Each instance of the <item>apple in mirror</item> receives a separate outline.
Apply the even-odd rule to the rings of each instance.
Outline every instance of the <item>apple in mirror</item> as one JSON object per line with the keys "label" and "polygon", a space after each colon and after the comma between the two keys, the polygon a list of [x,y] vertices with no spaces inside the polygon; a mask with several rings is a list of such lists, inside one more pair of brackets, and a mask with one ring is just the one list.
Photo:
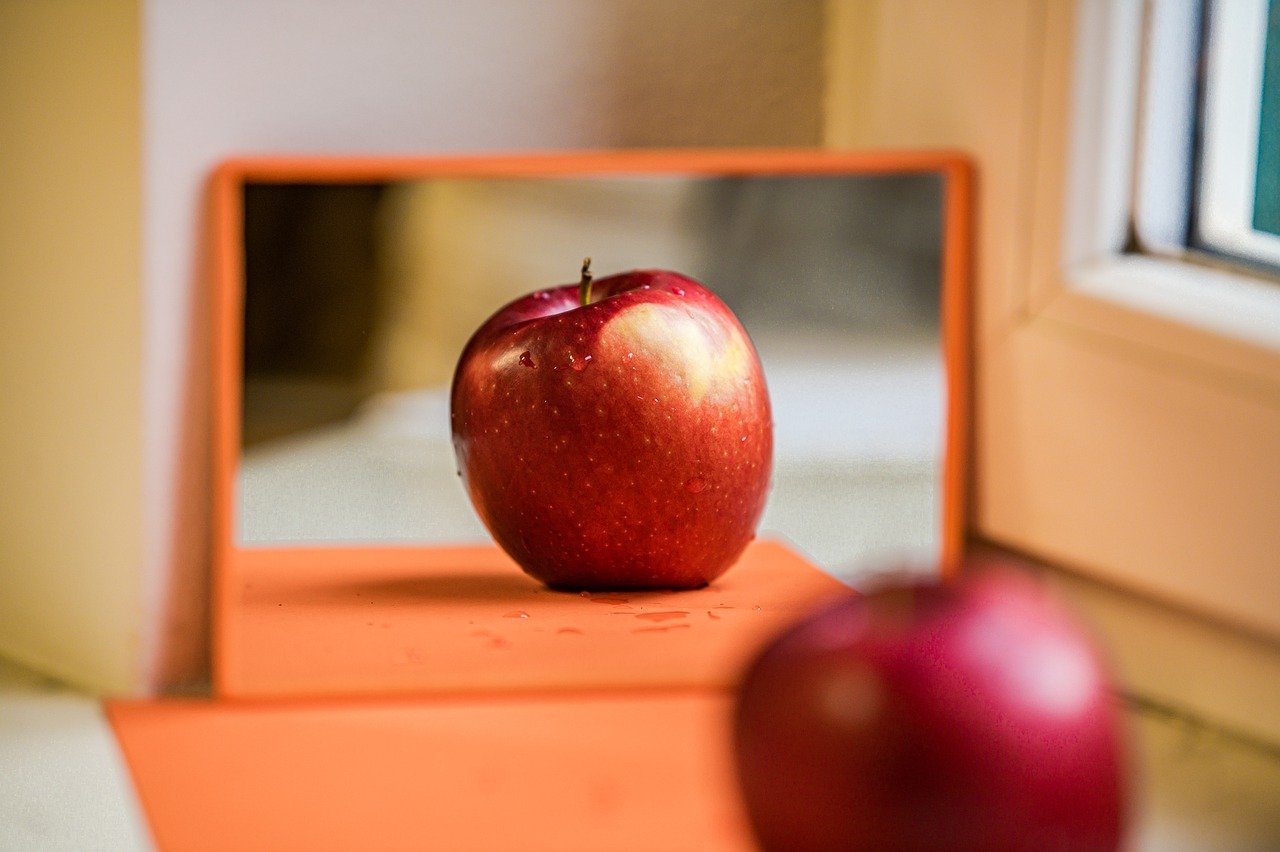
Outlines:
{"label": "apple in mirror", "polygon": [[477,513],[498,544],[530,575],[556,589],[684,589],[702,587],[728,570],[754,536],[770,486],[773,441],[770,405],[762,369],[752,342],[731,310],[701,283],[673,271],[639,270],[593,280],[586,260],[579,283],[533,292],[501,308],[478,329],[461,354],[451,388],[450,419],[458,470]]}

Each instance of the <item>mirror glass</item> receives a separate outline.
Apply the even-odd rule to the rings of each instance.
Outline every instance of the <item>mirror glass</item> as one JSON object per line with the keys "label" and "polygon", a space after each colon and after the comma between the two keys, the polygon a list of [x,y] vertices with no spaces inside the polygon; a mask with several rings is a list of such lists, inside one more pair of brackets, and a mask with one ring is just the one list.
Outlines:
{"label": "mirror glass", "polygon": [[504,303],[533,290],[576,282],[582,257],[589,255],[597,277],[640,267],[673,269],[703,281],[735,311],[757,346],[772,398],[775,434],[774,482],[759,534],[784,537],[827,570],[849,580],[868,567],[932,563],[939,547],[941,463],[945,401],[939,311],[943,185],[939,174],[718,177],[677,176],[432,179],[370,184],[246,184],[242,446],[237,481],[237,540],[240,546],[463,543],[489,541],[456,475],[449,430],[448,389],[457,357],[472,332]]}

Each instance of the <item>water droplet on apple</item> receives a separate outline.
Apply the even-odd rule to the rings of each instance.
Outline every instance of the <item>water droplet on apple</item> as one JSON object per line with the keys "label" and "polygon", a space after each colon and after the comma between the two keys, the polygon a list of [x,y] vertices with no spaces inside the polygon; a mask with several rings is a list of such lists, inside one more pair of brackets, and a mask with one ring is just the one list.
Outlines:
{"label": "water droplet on apple", "polygon": [[522,352],[519,358],[519,364],[528,368],[535,368],[536,365],[531,356],[530,352],[527,350]]}
{"label": "water droplet on apple", "polygon": [[740,438],[740,442],[741,442],[745,443],[748,439],[746,435],[742,435]]}
{"label": "water droplet on apple", "polygon": [[575,360],[571,354],[570,356],[570,364],[572,369],[577,372],[581,372],[586,369],[587,364],[592,360],[592,356],[588,355],[584,356],[580,359]]}
{"label": "water droplet on apple", "polygon": [[700,493],[705,490],[706,483],[703,478],[694,476],[684,483],[684,487],[687,492],[695,494]]}
{"label": "water droplet on apple", "polygon": [[678,287],[673,287],[672,290],[673,293],[678,296],[682,296],[686,295],[686,291],[682,288]]}
{"label": "water droplet on apple", "polygon": [[533,294],[533,298],[537,300],[546,300],[550,299],[550,293],[545,291],[540,291]]}
{"label": "water droplet on apple", "polygon": [[524,611],[519,610],[510,612],[504,614],[503,618],[515,618],[526,619],[530,617],[528,613]]}

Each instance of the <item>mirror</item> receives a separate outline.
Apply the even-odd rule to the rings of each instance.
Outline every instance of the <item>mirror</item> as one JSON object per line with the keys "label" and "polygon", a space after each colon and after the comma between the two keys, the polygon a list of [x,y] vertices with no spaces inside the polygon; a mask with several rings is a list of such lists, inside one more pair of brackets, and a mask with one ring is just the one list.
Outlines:
{"label": "mirror", "polygon": [[[970,172],[959,156],[935,152],[638,151],[456,158],[275,158],[232,160],[217,169],[210,184],[209,251],[213,313],[213,675],[217,695],[247,697],[669,687],[729,688],[765,636],[832,594],[881,567],[955,570],[963,553],[968,436],[968,264]],[[773,403],[775,457],[772,490],[759,534],[733,569],[701,590],[582,596],[550,590],[524,574],[491,544],[455,474],[446,393],[460,350],[480,322],[517,295],[576,280],[582,256],[590,254],[598,277],[637,267],[668,267],[703,281],[735,310],[759,350]]]}
{"label": "mirror", "polygon": [[534,289],[575,282],[581,258],[590,254],[598,277],[639,267],[670,268],[703,281],[735,311],[757,346],[773,403],[775,454],[773,486],[759,535],[782,537],[839,578],[855,583],[865,570],[890,565],[936,566],[941,545],[948,399],[941,316],[947,186],[943,170],[827,170],[823,173],[614,173],[554,175],[411,176],[368,180],[248,180],[242,185],[243,223],[242,401],[235,471],[234,545],[239,548],[418,545],[490,541],[455,474],[448,415],[449,380],[468,336],[501,305]]}

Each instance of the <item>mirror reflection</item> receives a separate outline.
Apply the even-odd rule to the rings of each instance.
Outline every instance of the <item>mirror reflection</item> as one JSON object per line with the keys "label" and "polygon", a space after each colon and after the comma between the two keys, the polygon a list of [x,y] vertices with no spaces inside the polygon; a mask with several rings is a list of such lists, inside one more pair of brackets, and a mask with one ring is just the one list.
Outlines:
{"label": "mirror reflection", "polygon": [[772,398],[775,435],[774,483],[759,532],[784,537],[836,575],[851,579],[863,567],[928,562],[938,554],[944,386],[939,327],[942,180],[935,175],[773,177],[623,177],[419,180],[370,185],[249,184],[245,190],[244,398],[236,532],[241,545],[458,543],[489,540],[455,474],[448,410],[449,384],[459,353],[472,332],[502,304],[535,289],[576,282],[582,257],[589,254],[598,277],[643,266],[673,269],[703,281],[736,312],[757,346]]}

